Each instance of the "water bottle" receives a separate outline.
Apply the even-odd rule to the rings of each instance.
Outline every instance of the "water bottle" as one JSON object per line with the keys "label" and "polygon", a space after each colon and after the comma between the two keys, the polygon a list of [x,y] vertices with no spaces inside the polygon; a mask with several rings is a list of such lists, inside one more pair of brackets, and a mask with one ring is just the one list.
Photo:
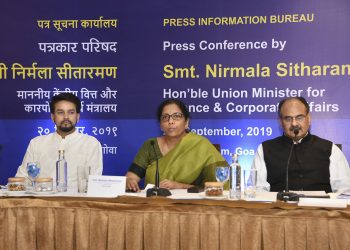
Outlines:
{"label": "water bottle", "polygon": [[241,167],[238,161],[238,154],[233,154],[232,157],[232,161],[230,165],[230,188],[229,192],[230,196],[230,199],[241,199]]}
{"label": "water bottle", "polygon": [[59,150],[59,157],[56,163],[56,187],[58,192],[67,192],[67,162],[64,157],[64,150]]}

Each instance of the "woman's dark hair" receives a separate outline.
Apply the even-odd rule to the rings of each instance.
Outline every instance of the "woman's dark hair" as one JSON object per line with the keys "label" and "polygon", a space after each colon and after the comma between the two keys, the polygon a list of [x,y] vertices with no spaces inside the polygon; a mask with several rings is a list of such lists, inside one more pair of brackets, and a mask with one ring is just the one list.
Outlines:
{"label": "woman's dark hair", "polygon": [[51,101],[50,104],[50,111],[53,115],[55,111],[55,104],[61,101],[66,101],[70,102],[74,104],[76,108],[76,112],[79,113],[80,113],[81,107],[81,103],[79,98],[73,94],[71,93],[60,93],[60,94],[53,96]]}
{"label": "woman's dark hair", "polygon": [[304,105],[306,109],[306,113],[308,114],[310,110],[310,109],[309,105],[304,97],[288,97],[290,98],[286,98],[280,101],[278,105],[278,114],[280,118],[282,116],[281,111],[282,107],[286,101],[293,100],[298,100]]}
{"label": "woman's dark hair", "polygon": [[157,115],[158,121],[160,121],[164,107],[171,104],[174,104],[178,106],[183,114],[186,121],[190,118],[190,114],[187,107],[186,106],[183,102],[177,99],[166,99],[168,100],[164,100],[158,107],[157,111]]}

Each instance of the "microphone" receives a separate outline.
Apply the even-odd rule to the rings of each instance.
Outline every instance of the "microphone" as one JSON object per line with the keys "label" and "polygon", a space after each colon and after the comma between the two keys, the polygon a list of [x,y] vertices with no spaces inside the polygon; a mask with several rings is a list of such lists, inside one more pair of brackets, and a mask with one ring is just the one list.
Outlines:
{"label": "microphone", "polygon": [[286,178],[285,191],[283,192],[278,192],[277,195],[277,200],[286,201],[284,202],[291,201],[299,201],[300,195],[297,194],[292,192],[289,192],[289,167],[291,158],[295,144],[298,144],[297,135],[300,133],[298,132],[302,129],[298,126],[294,126],[290,128],[290,131],[293,131],[294,135],[294,137],[292,143],[292,144],[287,162],[286,169]]}
{"label": "microphone", "polygon": [[298,126],[294,126],[293,128],[292,126],[292,130],[294,134],[294,138],[293,141],[297,144],[298,144],[297,141],[297,135],[300,133],[298,132],[302,129]]}
{"label": "microphone", "polygon": [[155,142],[152,140],[150,143],[153,149],[154,153],[154,154],[156,157],[156,164],[155,183],[155,187],[151,188],[146,191],[146,195],[147,197],[158,196],[166,197],[171,195],[171,193],[168,189],[159,187],[159,178],[160,180],[159,174],[158,159],[155,148]]}

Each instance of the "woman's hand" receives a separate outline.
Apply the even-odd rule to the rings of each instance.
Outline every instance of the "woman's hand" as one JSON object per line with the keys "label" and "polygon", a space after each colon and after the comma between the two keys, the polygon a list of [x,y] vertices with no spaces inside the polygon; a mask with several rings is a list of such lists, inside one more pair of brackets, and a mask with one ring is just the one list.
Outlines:
{"label": "woman's hand", "polygon": [[126,177],[126,190],[130,190],[136,192],[140,192],[140,189],[138,183],[140,180],[140,178],[135,174],[131,172],[127,172]]}
{"label": "woman's hand", "polygon": [[186,189],[193,186],[194,185],[191,185],[187,184],[174,181],[168,180],[169,179],[165,179],[160,182],[160,188],[175,189]]}

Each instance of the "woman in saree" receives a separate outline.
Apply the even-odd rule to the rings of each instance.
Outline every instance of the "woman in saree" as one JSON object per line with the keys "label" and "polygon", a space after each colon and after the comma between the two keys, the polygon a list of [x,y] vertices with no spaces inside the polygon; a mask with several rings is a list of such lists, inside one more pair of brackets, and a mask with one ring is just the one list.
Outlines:
{"label": "woman in saree", "polygon": [[159,184],[161,188],[174,189],[186,189],[195,186],[203,186],[205,181],[215,181],[215,169],[217,166],[228,165],[220,153],[205,137],[189,132],[189,124],[190,114],[185,104],[177,99],[168,99],[161,103],[158,108],[157,115],[163,135],[159,137],[149,139],[143,145],[135,157],[126,175],[127,179],[126,186],[128,190],[137,191],[141,191],[138,184],[141,179],[145,178],[145,185],[149,184],[154,184],[155,180],[156,160],[158,158],[160,182]]}

